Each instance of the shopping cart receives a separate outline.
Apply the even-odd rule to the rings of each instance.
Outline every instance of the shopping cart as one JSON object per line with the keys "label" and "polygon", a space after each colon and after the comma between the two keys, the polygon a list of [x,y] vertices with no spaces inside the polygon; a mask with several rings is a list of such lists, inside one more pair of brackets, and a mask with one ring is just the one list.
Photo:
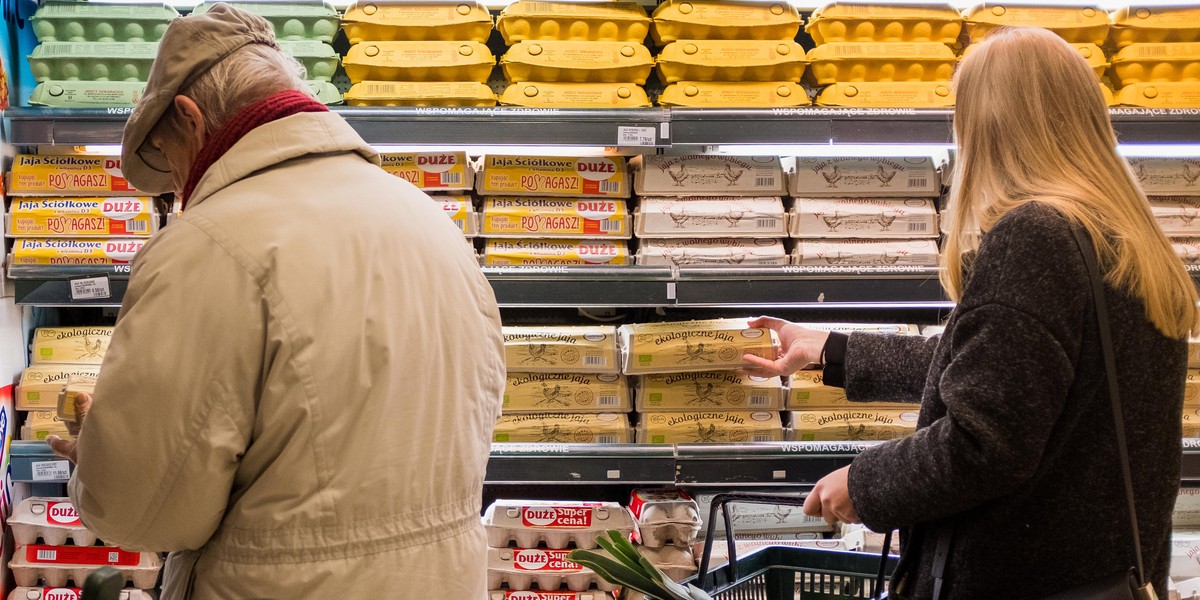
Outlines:
{"label": "shopping cart", "polygon": [[[879,589],[895,567],[898,557],[859,552],[848,552],[778,546],[768,546],[738,559],[729,504],[738,503],[802,506],[805,497],[754,493],[732,493],[715,495],[711,506],[703,552],[697,576],[688,582],[709,592],[715,600],[830,600],[886,598],[886,593]],[[728,563],[709,572],[718,509],[725,520]],[[890,533],[885,539],[884,548],[890,547]]]}

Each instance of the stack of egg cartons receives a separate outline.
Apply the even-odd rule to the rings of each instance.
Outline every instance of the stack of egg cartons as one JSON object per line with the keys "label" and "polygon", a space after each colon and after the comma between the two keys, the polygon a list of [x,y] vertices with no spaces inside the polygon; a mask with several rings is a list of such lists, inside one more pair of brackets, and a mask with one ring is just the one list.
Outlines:
{"label": "stack of egg cartons", "polygon": [[1110,40],[1117,50],[1112,59],[1112,78],[1115,85],[1120,86],[1116,99],[1122,104],[1154,108],[1200,108],[1200,6],[1125,6],[1113,13]]}
{"label": "stack of egg cartons", "polygon": [[73,396],[77,392],[92,392],[105,354],[112,336],[113,327],[101,326],[79,327],[42,327],[34,331],[30,357],[30,366],[23,371],[18,388],[15,409],[25,411],[20,436],[22,440],[44,440],[49,434],[69,439],[67,425],[58,417],[60,398],[69,390]]}
{"label": "stack of egg cartons", "polygon": [[[132,188],[121,175],[119,157],[84,155],[17,155],[9,176],[9,192],[13,197],[6,220],[6,235],[15,239],[8,263],[11,273],[39,271],[51,272],[57,267],[82,265],[102,268],[128,264],[158,227],[158,218],[153,199]],[[84,291],[77,299],[104,299],[103,295],[89,295]]]}
{"label": "stack of egg cartons", "polygon": [[468,240],[473,239],[478,233],[478,217],[470,193],[474,185],[475,174],[473,166],[465,152],[420,152],[416,153],[384,153],[380,156],[382,168],[393,175],[401,178],[430,195],[443,209]]}
{"label": "stack of egg cartons", "polygon": [[[1084,4],[1072,5],[1067,3],[1042,5],[1030,4],[987,3],[974,6],[964,12],[966,41],[970,44],[981,42],[998,27],[1036,27],[1046,29],[1058,35],[1075,47],[1101,77],[1109,64],[1102,46],[1107,38],[1111,22],[1108,13],[1098,7]],[[1111,105],[1115,102],[1111,88],[1102,86],[1106,101]],[[965,54],[970,52],[970,46],[966,47]]]}
{"label": "stack of egg cartons", "polygon": [[783,429],[780,415],[783,399],[783,389],[779,378],[755,378],[736,371],[744,366],[743,357],[747,353],[774,359],[776,354],[775,335],[770,329],[749,327],[746,319],[717,319],[702,321],[650,323],[622,325],[618,331],[622,348],[622,371],[628,375],[638,375],[636,402],[639,411],[638,442],[659,444],[684,443],[721,443],[783,440]]}
{"label": "stack of egg cartons", "polygon": [[509,48],[500,62],[509,85],[499,98],[502,104],[515,106],[549,108],[627,108],[650,107],[650,102],[643,86],[653,65],[650,52],[643,43],[649,29],[650,20],[645,10],[636,2],[604,1],[571,2],[567,1],[518,0],[505,8],[498,19],[497,27]]}
{"label": "stack of egg cartons", "polygon": [[953,106],[954,100],[950,84],[957,59],[953,49],[962,28],[962,16],[949,5],[900,5],[835,2],[815,10],[806,29],[817,45],[808,54],[810,83],[825,87],[815,99],[820,106],[932,108]]}
{"label": "stack of egg cartons", "polygon": [[502,416],[495,429],[493,440],[499,442],[576,443],[624,443],[633,442],[628,413],[633,409],[626,377],[621,375],[616,330],[611,326],[534,326],[530,327],[504,327],[503,332],[508,373],[502,408]]}
{"label": "stack of egg cartons", "polygon": [[936,266],[938,250],[936,240],[939,234],[936,200],[942,189],[938,170],[931,156],[914,157],[798,157],[789,185],[794,204],[791,214],[790,233],[797,240],[793,258],[794,264],[817,270],[846,267],[909,269]]}
{"label": "stack of egg cartons", "polygon": [[123,600],[139,600],[153,598],[146,590],[153,590],[163,563],[156,552],[131,552],[115,547],[100,545],[96,535],[87,530],[69,499],[34,497],[21,502],[8,520],[16,545],[9,567],[19,588],[8,597],[35,600],[47,600],[61,598],[77,598],[88,574],[97,568],[108,566],[117,569],[133,588],[122,590],[119,597]]}
{"label": "stack of egg cartons", "polygon": [[498,500],[486,509],[482,519],[486,532],[489,549],[487,575],[490,600],[524,597],[513,592],[533,591],[552,598],[557,593],[573,600],[610,600],[615,587],[591,570],[569,560],[568,555],[572,548],[591,550],[597,547],[596,538],[613,529],[628,537],[634,530],[634,520],[627,509],[614,502],[581,502],[521,500]]}
{"label": "stack of egg cartons", "polygon": [[487,239],[484,255],[485,265],[530,265],[617,266],[631,263],[627,240],[632,236],[627,200],[631,196],[627,165],[623,157],[555,157],[487,155],[477,171],[476,190],[483,198],[480,234]]}
{"label": "stack of egg cartons", "polygon": [[[789,377],[786,405],[791,414],[790,439],[797,441],[885,441],[909,435],[916,429],[919,405],[908,403],[876,402],[848,402],[844,389],[824,385],[822,370],[800,370]],[[850,333],[855,331],[897,335],[919,335],[919,329],[916,325],[894,324],[844,324],[814,323],[803,326],[822,331]]]}
{"label": "stack of egg cartons", "polygon": [[723,108],[760,108],[806,106],[812,102],[799,83],[805,64],[803,49],[794,41],[802,23],[798,10],[789,3],[775,0],[747,2],[725,2],[718,0],[666,0],[655,9],[652,33],[655,44],[663,48],[657,58],[657,70],[660,80],[667,86],[659,98],[659,104],[665,106]]}
{"label": "stack of egg cartons", "polygon": [[782,240],[787,234],[786,215],[782,200],[786,192],[786,180],[779,156],[689,155],[685,156],[645,155],[634,159],[635,177],[634,186],[640,200],[635,216],[635,229],[640,242],[637,260],[640,265],[785,265],[789,260]]}
{"label": "stack of egg cartons", "polygon": [[[228,2],[231,6],[256,14],[268,21],[283,51],[297,60],[305,67],[308,83],[315,97],[324,104],[338,104],[342,102],[341,94],[332,82],[338,63],[338,55],[331,45],[339,23],[339,12],[330,5],[319,0],[294,0],[290,1],[266,1]],[[203,14],[213,6],[215,2],[203,2],[193,10],[192,14]]]}
{"label": "stack of egg cartons", "polygon": [[491,14],[480,1],[446,2],[385,3],[368,1],[351,4],[343,17],[344,30],[352,46],[343,61],[346,74],[354,85],[346,95],[348,104],[362,106],[392,106],[487,107],[496,105],[495,93],[486,84],[497,61],[486,45],[493,26]]}
{"label": "stack of egg cartons", "polygon": [[636,522],[636,528],[632,538],[640,554],[672,580],[681,581],[695,574],[697,570],[693,546],[696,542],[702,523],[697,502],[681,489],[643,490],[639,489],[632,491],[629,508]]}
{"label": "stack of egg cartons", "polygon": [[30,104],[68,108],[93,107],[132,107],[141,98],[157,49],[157,45],[171,20],[179,16],[175,9],[162,5],[89,3],[85,2],[46,2],[32,16],[33,30],[40,43],[28,57],[34,79],[38,83],[29,100]]}

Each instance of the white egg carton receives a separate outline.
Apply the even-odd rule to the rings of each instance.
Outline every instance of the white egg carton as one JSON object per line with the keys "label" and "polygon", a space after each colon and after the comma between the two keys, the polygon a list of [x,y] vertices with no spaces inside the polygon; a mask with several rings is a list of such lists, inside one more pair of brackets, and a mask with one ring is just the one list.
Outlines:
{"label": "white egg carton", "polygon": [[613,591],[616,586],[606,581],[593,571],[567,559],[570,550],[560,549],[518,548],[489,548],[487,577],[489,589],[497,589],[506,584],[509,589],[521,591],[529,590],[536,585],[539,590],[557,590],[565,587],[570,591],[583,592],[594,587],[602,591]]}
{"label": "white egg carton", "polygon": [[483,517],[489,548],[505,548],[512,542],[523,548],[535,548],[541,544],[551,549],[563,549],[573,543],[576,548],[589,549],[596,547],[596,538],[609,530],[617,530],[627,537],[634,531],[634,519],[627,509],[614,502],[572,502],[517,500],[498,500],[488,508]]}
{"label": "white egg carton", "polygon": [[29,545],[17,546],[9,566],[18,587],[35,587],[40,580],[49,587],[64,587],[70,582],[81,586],[89,573],[102,566],[112,566],[121,572],[127,582],[131,582],[137,589],[153,589],[163,564],[156,553],[137,553],[109,547],[92,547]]}
{"label": "white egg carton", "polygon": [[39,537],[46,545],[63,546],[70,540],[75,546],[94,546],[98,537],[84,527],[77,512],[68,498],[32,497],[21,502],[7,521],[13,532],[16,545],[29,545],[37,543]]}
{"label": "white egg carton", "polygon": [[580,592],[565,590],[550,591],[546,590],[493,590],[488,593],[488,600],[613,600],[612,594],[597,590],[591,590]]}
{"label": "white egg carton", "polygon": [[[80,600],[82,591],[78,588],[61,587],[57,588],[49,587],[17,587],[9,595],[7,600]],[[150,592],[136,589],[121,589],[116,600],[153,600],[154,596]]]}
{"label": "white egg carton", "polygon": [[699,534],[701,523],[698,504],[682,490],[667,489],[665,490],[634,490],[631,496],[630,509],[638,523],[635,541],[649,548],[660,548],[669,544],[683,548],[690,548]]}

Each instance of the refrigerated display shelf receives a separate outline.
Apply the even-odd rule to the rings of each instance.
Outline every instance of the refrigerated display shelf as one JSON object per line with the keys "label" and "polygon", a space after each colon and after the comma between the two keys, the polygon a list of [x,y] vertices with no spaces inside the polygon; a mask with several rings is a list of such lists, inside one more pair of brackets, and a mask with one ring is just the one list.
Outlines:
{"label": "refrigerated display shelf", "polygon": [[[698,147],[718,145],[826,144],[950,144],[953,110],[943,109],[851,109],[808,107],[771,109],[533,109],[510,107],[485,108],[335,107],[334,111],[342,115],[370,144],[488,146],[493,145],[645,147]],[[17,145],[97,145],[120,144],[123,125],[132,109],[64,109],[13,107],[4,113],[4,133],[9,143]],[[1200,143],[1200,109],[1160,109],[1112,108],[1113,124],[1123,143]]]}

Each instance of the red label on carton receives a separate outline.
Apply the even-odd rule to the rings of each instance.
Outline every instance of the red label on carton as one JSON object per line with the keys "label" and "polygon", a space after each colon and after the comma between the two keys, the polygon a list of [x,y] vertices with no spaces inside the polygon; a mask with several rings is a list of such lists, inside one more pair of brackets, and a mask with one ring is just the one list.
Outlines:
{"label": "red label on carton", "polygon": [[74,507],[70,502],[47,502],[47,522],[54,525],[77,526],[82,524],[78,513]]}
{"label": "red label on carton", "polygon": [[522,524],[529,527],[550,528],[590,528],[592,524],[593,509],[582,507],[552,507],[526,507],[522,509]]}
{"label": "red label on carton", "polygon": [[514,557],[513,562],[516,569],[522,571],[553,572],[578,572],[582,570],[582,566],[569,560],[568,556],[571,550],[518,549],[514,549]]}
{"label": "red label on carton", "polygon": [[41,564],[116,566],[137,566],[140,562],[140,554],[109,547],[50,546],[42,545],[31,545],[26,547],[26,558],[30,563]]}

